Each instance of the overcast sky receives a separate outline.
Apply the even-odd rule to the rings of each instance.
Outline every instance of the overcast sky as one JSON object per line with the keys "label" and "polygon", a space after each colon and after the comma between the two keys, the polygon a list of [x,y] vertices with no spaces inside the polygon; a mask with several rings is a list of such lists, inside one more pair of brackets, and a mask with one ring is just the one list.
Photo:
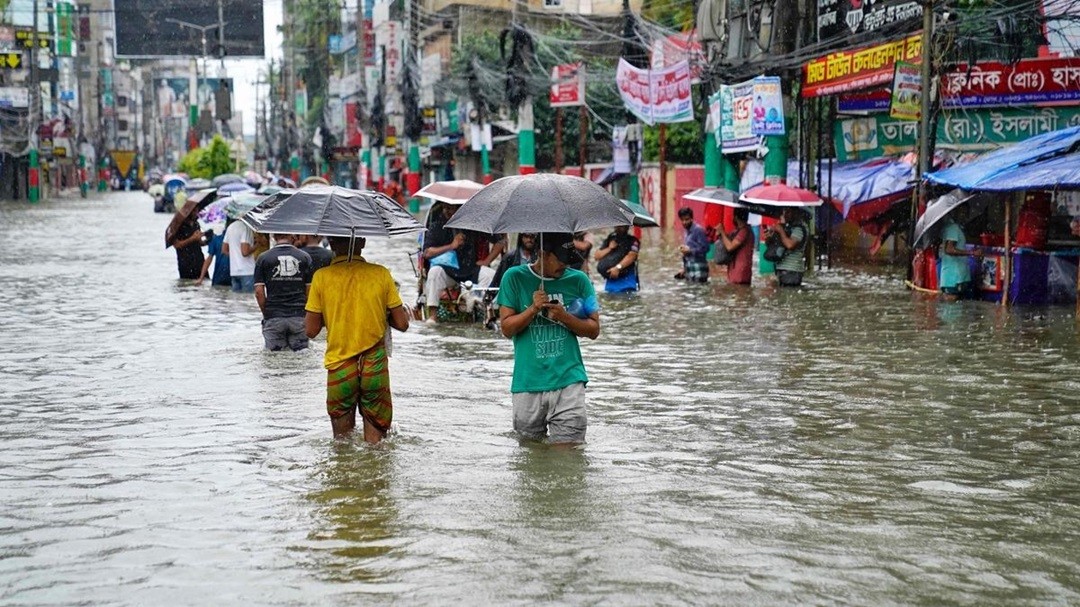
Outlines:
{"label": "overcast sky", "polygon": [[[282,57],[281,48],[282,38],[277,28],[282,22],[282,0],[263,0],[264,35],[266,55],[265,59],[244,59],[226,60],[227,75],[234,79],[234,110],[243,112],[244,136],[253,136],[255,130],[256,108],[256,88],[255,83],[258,79],[260,71],[265,73],[271,58],[278,60]],[[264,96],[269,92],[264,84],[262,92]],[[215,74],[211,68],[210,73]]]}

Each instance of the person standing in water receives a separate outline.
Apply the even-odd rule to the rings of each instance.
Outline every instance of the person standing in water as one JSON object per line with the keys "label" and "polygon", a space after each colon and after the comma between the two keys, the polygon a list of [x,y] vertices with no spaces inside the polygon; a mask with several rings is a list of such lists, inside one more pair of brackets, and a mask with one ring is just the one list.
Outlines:
{"label": "person standing in water", "polygon": [[514,367],[511,387],[514,429],[522,437],[562,445],[584,443],[587,426],[587,402],[585,388],[588,379],[581,355],[578,337],[596,339],[600,333],[599,308],[591,281],[584,273],[568,266],[579,257],[571,234],[545,233],[541,235],[540,254],[534,263],[508,268],[501,282],[496,302],[500,307],[501,331],[514,343]]}
{"label": "person standing in water", "polygon": [[335,438],[350,435],[355,428],[357,409],[362,416],[364,440],[372,444],[380,442],[391,426],[393,412],[385,338],[388,326],[404,332],[409,328],[409,317],[390,272],[386,267],[369,263],[359,255],[366,243],[365,238],[330,237],[329,242],[336,256],[331,264],[314,273],[306,304],[305,331],[309,339],[315,338],[325,326],[327,333],[324,365],[327,370],[327,409]]}

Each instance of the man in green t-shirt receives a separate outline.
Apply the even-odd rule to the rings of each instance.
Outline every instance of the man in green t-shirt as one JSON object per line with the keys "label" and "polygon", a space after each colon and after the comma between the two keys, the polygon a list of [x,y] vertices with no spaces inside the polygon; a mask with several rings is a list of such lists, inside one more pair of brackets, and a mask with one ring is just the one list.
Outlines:
{"label": "man in green t-shirt", "polygon": [[791,207],[787,207],[783,210],[781,221],[767,229],[767,237],[778,238],[785,250],[783,257],[775,266],[778,285],[784,287],[797,287],[801,285],[806,266],[805,251],[809,236],[809,231],[803,220],[804,216],[801,210]]}
{"label": "man in green t-shirt", "polygon": [[587,424],[585,386],[588,380],[581,356],[577,337],[597,338],[600,332],[599,309],[593,284],[584,273],[568,266],[579,257],[571,234],[545,233],[541,235],[541,252],[533,263],[510,268],[503,276],[496,301],[500,307],[501,331],[514,342],[514,371],[511,385],[514,429],[521,436],[554,444],[575,444],[584,442]]}

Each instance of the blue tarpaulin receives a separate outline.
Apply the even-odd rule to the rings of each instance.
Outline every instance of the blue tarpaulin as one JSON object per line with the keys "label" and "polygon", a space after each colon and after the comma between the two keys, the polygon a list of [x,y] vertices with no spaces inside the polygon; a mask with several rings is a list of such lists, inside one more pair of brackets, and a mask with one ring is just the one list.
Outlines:
{"label": "blue tarpaulin", "polygon": [[1023,166],[1018,169],[981,182],[979,188],[988,191],[1015,191],[1049,189],[1080,189],[1080,152],[1039,161]]}
{"label": "blue tarpaulin", "polygon": [[[984,190],[986,184],[994,184],[994,190],[1052,189],[1061,185],[1053,179],[1054,173],[1045,174],[1036,180],[1028,176],[1031,166],[1050,161],[1076,150],[1080,143],[1080,125],[1033,137],[985,155],[971,162],[927,174],[927,178],[930,182],[971,190]],[[1025,185],[1019,187],[1011,184],[1025,179]]]}

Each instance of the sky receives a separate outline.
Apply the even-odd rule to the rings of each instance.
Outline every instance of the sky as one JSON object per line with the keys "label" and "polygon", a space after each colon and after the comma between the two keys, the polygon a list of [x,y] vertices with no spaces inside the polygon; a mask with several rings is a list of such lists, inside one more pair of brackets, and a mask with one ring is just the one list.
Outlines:
{"label": "sky", "polygon": [[[283,17],[282,13],[283,5],[282,0],[263,0],[264,37],[266,58],[261,58],[225,60],[227,75],[234,79],[234,111],[243,111],[244,135],[253,137],[255,130],[255,125],[257,101],[255,84],[261,72],[265,73],[271,58],[277,60],[281,58],[282,35],[277,29],[282,23]],[[268,90],[264,84],[262,94],[267,96]],[[211,68],[211,75],[215,74]]]}

